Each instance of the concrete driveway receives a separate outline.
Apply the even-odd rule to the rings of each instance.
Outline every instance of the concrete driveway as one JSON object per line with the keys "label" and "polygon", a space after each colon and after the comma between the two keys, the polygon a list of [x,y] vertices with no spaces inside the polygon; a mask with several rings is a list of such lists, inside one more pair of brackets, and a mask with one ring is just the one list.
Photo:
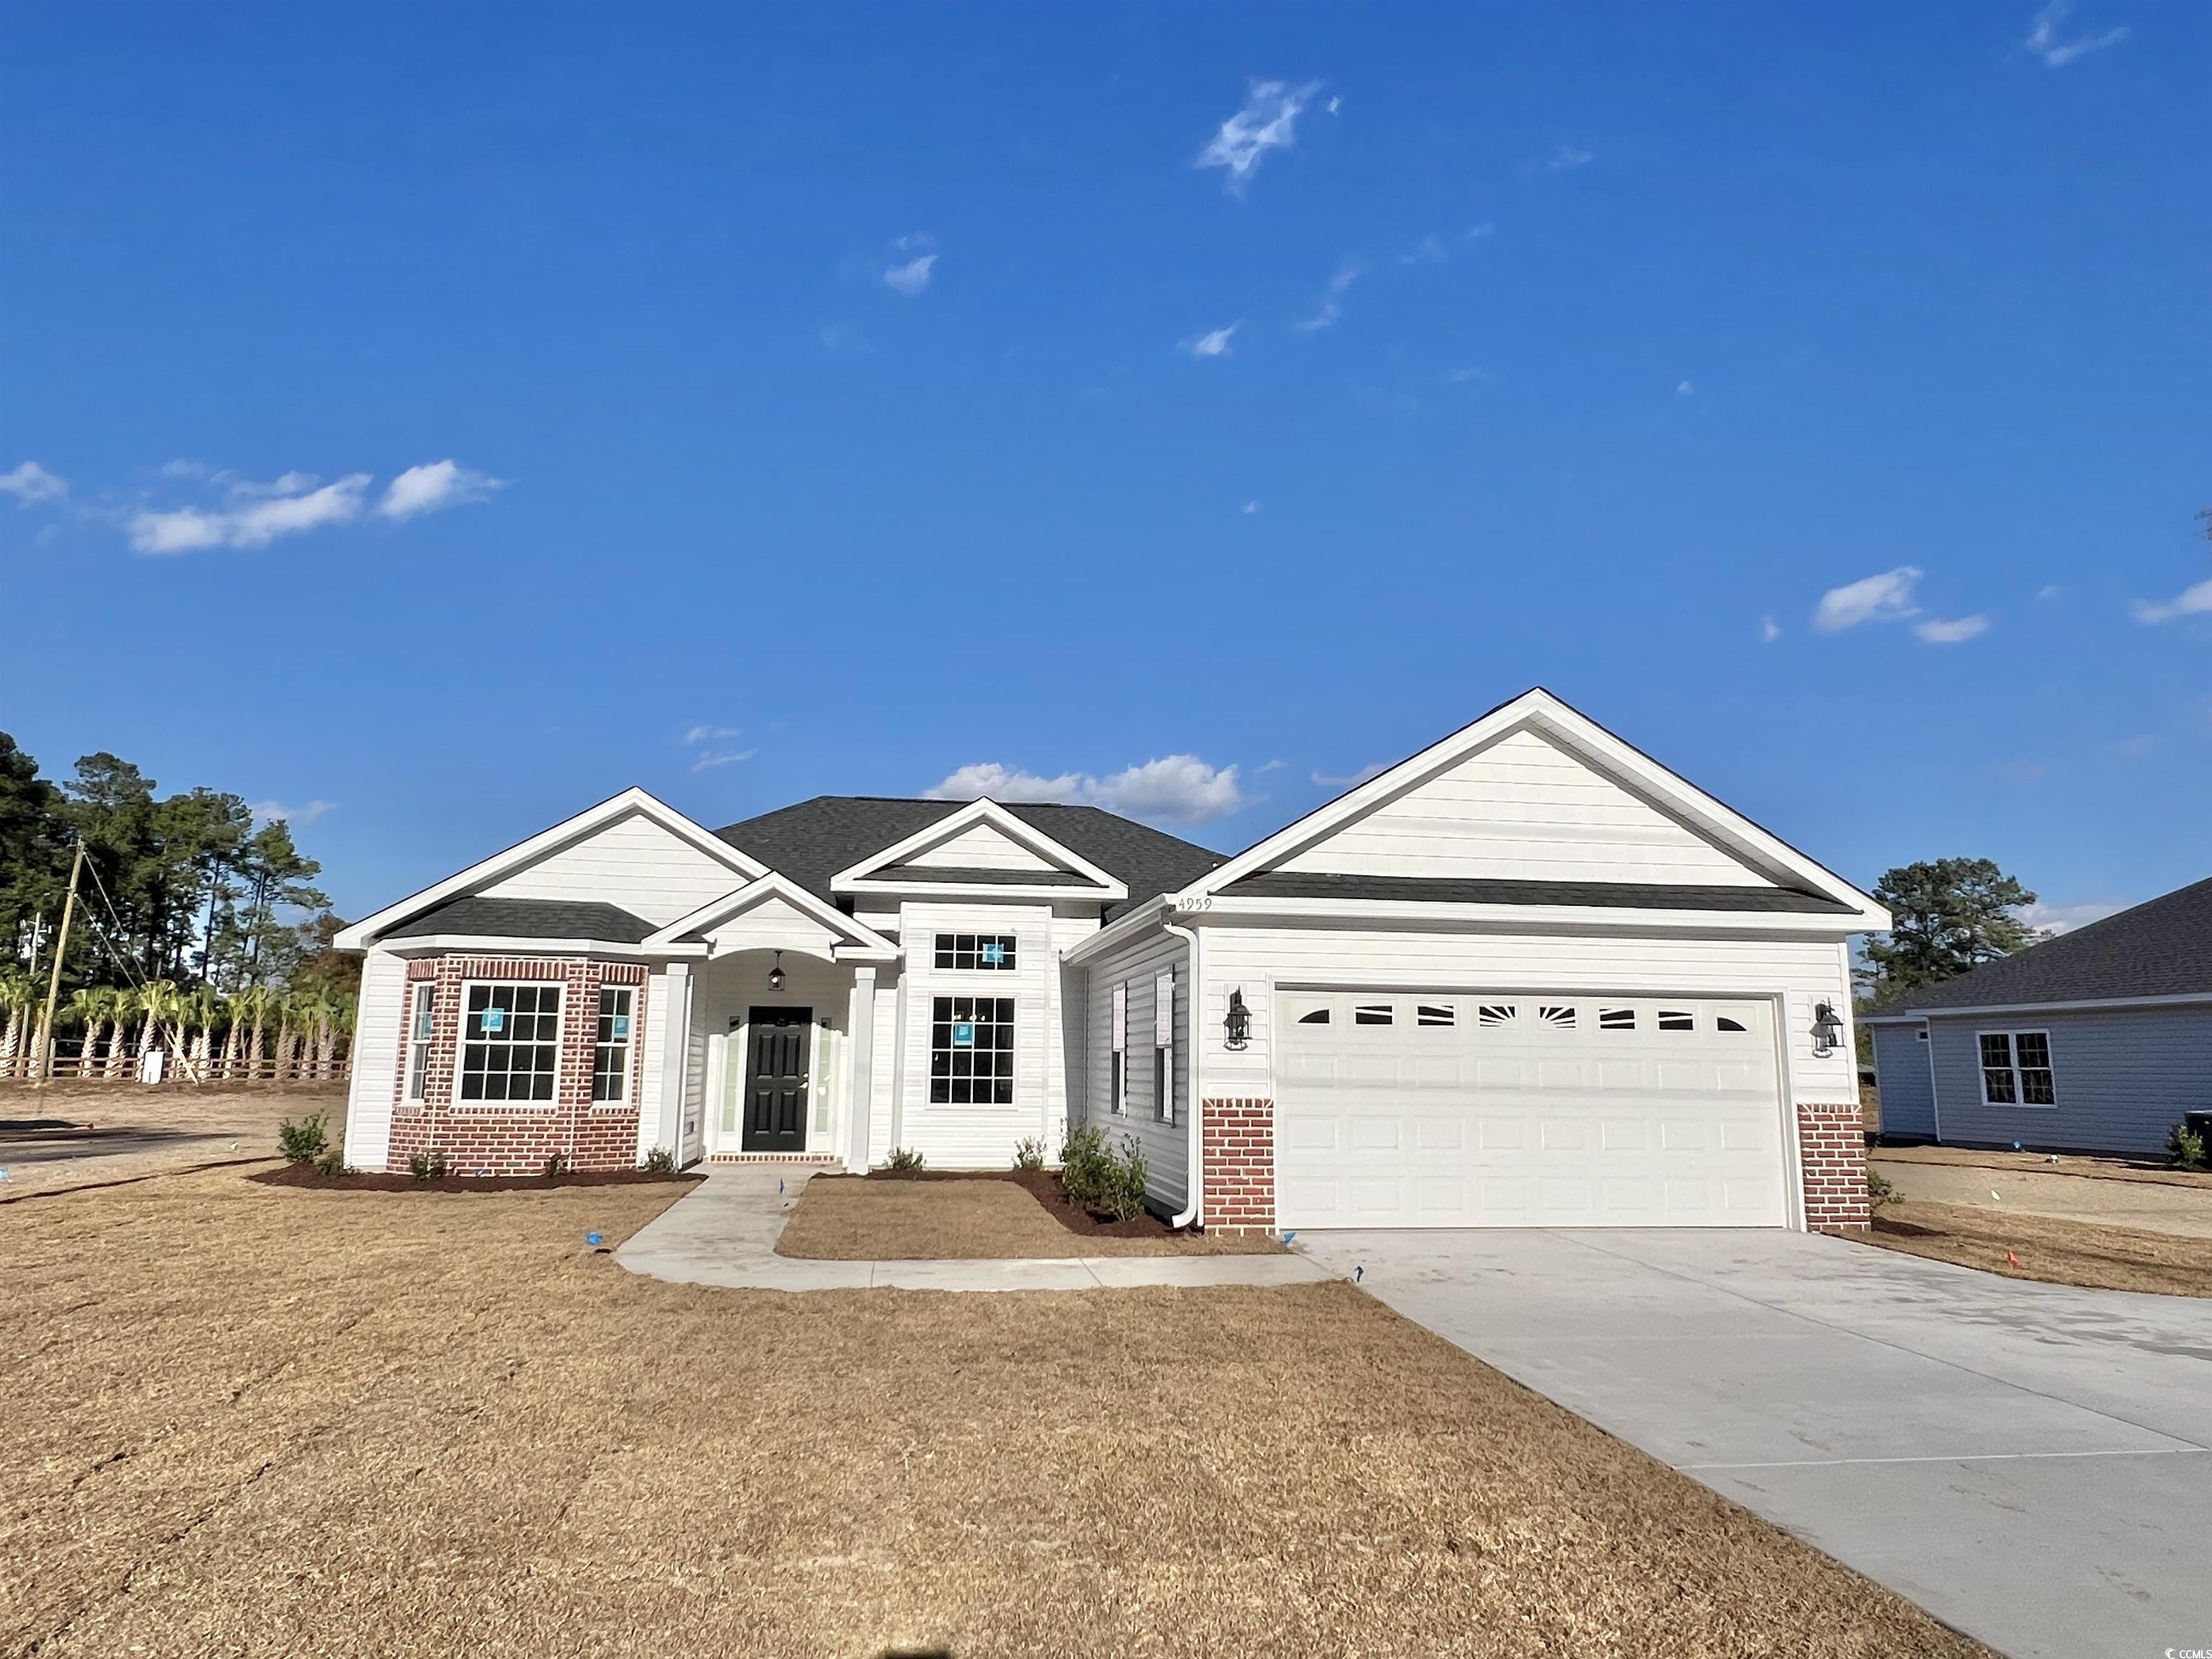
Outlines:
{"label": "concrete driveway", "polygon": [[1414,1320],[1537,1391],[1758,1512],[1997,1649],[2014,1656],[2163,1655],[2171,1648],[2212,1650],[2212,1302],[2018,1282],[1840,1241],[1781,1231],[1684,1231],[1304,1232],[1295,1246]]}

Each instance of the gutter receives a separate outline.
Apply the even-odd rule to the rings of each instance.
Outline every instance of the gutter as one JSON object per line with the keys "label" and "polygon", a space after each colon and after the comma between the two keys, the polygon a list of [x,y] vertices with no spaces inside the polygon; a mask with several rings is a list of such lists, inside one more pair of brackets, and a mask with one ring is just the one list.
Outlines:
{"label": "gutter", "polygon": [[1200,944],[1196,930],[1163,921],[1164,931],[1185,941],[1188,954],[1190,988],[1188,996],[1190,1051],[1189,1066],[1188,1144],[1187,1158],[1187,1206],[1168,1223],[1172,1229],[1189,1226],[1200,1213],[1202,1201],[1203,1176],[1200,1113],[1203,1097],[1200,1073],[1204,1044],[1200,1036],[1203,979],[1200,971]]}

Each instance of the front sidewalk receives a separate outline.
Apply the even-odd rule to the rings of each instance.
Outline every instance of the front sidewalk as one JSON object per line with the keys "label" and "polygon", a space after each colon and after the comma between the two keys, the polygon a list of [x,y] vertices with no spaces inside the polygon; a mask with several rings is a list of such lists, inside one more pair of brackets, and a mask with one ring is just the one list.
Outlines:
{"label": "front sidewalk", "polygon": [[794,1292],[878,1287],[963,1291],[1052,1291],[1166,1285],[1195,1287],[1277,1285],[1328,1281],[1337,1275],[1304,1257],[1287,1255],[1089,1257],[1046,1260],[842,1261],[801,1260],[775,1255],[775,1243],[811,1171],[756,1165],[710,1166],[706,1179],[617,1250],[617,1262],[634,1273],[674,1283]]}

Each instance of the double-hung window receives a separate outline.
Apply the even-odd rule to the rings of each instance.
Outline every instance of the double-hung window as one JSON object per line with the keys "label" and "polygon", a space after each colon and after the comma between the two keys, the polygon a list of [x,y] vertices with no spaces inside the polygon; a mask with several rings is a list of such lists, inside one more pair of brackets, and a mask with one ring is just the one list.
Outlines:
{"label": "double-hung window", "polygon": [[634,993],[631,987],[603,986],[599,993],[598,1022],[595,1043],[592,1097],[594,1103],[621,1103],[626,1099],[629,1066]]}
{"label": "double-hung window", "polygon": [[550,1102],[554,1097],[558,1071],[562,988],[556,983],[474,983],[465,988],[458,1097],[463,1101]]}
{"label": "double-hung window", "polygon": [[1012,971],[1017,969],[1017,936],[999,934],[940,933],[934,936],[933,966],[939,969]]}
{"label": "double-hung window", "polygon": [[1174,999],[1175,980],[1171,972],[1157,975],[1154,983],[1155,1049],[1153,1072],[1153,1102],[1156,1118],[1163,1123],[1173,1123],[1175,1114],[1173,1077],[1174,1068]]}
{"label": "double-hung window", "polygon": [[1112,988],[1110,1067],[1109,1109],[1115,1114],[1126,1115],[1127,1107],[1128,985],[1119,981]]}
{"label": "double-hung window", "polygon": [[2031,1031],[1978,1033],[1978,1047],[1985,1104],[2050,1106],[2056,1105],[2054,1074],[2047,1031]]}
{"label": "double-hung window", "polygon": [[421,1103],[425,1099],[433,1031],[434,982],[421,981],[411,987],[408,1030],[409,1052],[405,1099],[410,1103]]}
{"label": "double-hung window", "polygon": [[1015,1003],[1012,998],[942,996],[933,998],[932,1018],[930,1098],[933,1103],[1009,1105],[1014,1101]]}

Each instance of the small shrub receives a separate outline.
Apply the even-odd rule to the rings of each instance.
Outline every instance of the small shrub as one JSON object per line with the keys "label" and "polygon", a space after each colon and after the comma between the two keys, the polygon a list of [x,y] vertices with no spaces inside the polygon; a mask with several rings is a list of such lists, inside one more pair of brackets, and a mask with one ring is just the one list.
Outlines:
{"label": "small shrub", "polygon": [[418,1182],[441,1182],[448,1178],[452,1170],[448,1156],[443,1150],[434,1149],[428,1152],[417,1152],[410,1157],[410,1174]]}
{"label": "small shrub", "polygon": [[313,1164],[329,1149],[325,1116],[318,1113],[297,1122],[288,1118],[282,1121],[278,1131],[279,1150],[283,1158],[293,1164]]}
{"label": "small shrub", "polygon": [[1869,1169],[1866,1175],[1869,1206],[1871,1210],[1878,1210],[1886,1206],[1899,1201],[1899,1196],[1893,1182],[1879,1172]]}
{"label": "small shrub", "polygon": [[313,1161],[313,1166],[318,1173],[326,1177],[335,1177],[352,1173],[345,1164],[342,1147],[330,1147]]}
{"label": "small shrub", "polygon": [[1085,1205],[1097,1203],[1112,1181],[1115,1159],[1102,1133],[1096,1126],[1084,1125],[1069,1132],[1060,1151],[1060,1181],[1063,1189],[1076,1201]]}
{"label": "small shrub", "polygon": [[925,1155],[916,1150],[894,1147],[889,1155],[888,1166],[892,1171],[905,1172],[919,1171],[925,1166]]}
{"label": "small shrub", "polygon": [[1143,1212],[1149,1174],[1139,1145],[1134,1136],[1125,1136],[1123,1157],[1113,1161],[1112,1179],[1102,1206],[1117,1220],[1130,1220]]}
{"label": "small shrub", "polygon": [[2185,1123],[2174,1127],[2168,1136],[2167,1151],[2174,1164],[2184,1169],[2203,1167],[2208,1164],[2206,1136],[2191,1129]]}
{"label": "small shrub", "polygon": [[548,1179],[557,1179],[571,1172],[571,1161],[564,1152],[556,1152],[544,1159],[543,1173]]}
{"label": "small shrub", "polygon": [[648,1152],[640,1166],[646,1172],[656,1174],[674,1174],[677,1169],[675,1156],[671,1149],[664,1146],[655,1146]]}
{"label": "small shrub", "polygon": [[1037,1170],[1042,1169],[1045,1160],[1045,1145],[1042,1139],[1035,1137],[1024,1137],[1018,1144],[1014,1156],[1014,1168],[1020,1170]]}

